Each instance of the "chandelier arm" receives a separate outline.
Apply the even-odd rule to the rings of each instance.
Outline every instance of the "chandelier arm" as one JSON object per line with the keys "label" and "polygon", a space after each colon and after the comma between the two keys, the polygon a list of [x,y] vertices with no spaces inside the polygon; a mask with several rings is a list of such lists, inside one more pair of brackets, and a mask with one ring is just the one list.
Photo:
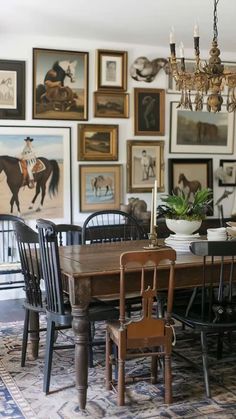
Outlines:
{"label": "chandelier arm", "polygon": [[213,41],[217,41],[218,37],[218,30],[217,26],[218,20],[217,12],[217,8],[219,1],[220,0],[214,0],[214,4],[213,21]]}

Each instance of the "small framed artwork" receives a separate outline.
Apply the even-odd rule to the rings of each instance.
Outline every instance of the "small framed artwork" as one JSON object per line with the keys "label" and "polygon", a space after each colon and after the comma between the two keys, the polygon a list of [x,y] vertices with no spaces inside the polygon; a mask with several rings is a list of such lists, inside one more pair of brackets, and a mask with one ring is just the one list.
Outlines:
{"label": "small framed artwork", "polygon": [[164,190],[164,141],[145,141],[127,140],[127,192],[151,192],[155,180],[157,180],[158,187],[158,191],[163,192]]}
{"label": "small framed artwork", "polygon": [[105,118],[109,117],[114,118],[129,118],[129,94],[120,92],[106,92],[100,91],[102,92],[94,92],[94,117],[101,117]]}
{"label": "small framed artwork", "polygon": [[92,161],[101,161],[118,160],[118,125],[87,124],[79,124],[78,127],[78,160]]}
{"label": "small framed artwork", "polygon": [[[25,126],[0,126],[0,142],[1,146],[0,165],[0,170],[4,175],[0,184],[1,208],[1,212],[6,213],[12,213],[16,215],[20,213],[23,218],[29,220],[35,220],[40,217],[52,219],[59,223],[70,223],[72,210],[71,177],[71,129],[67,127]],[[30,159],[26,158],[30,155]]]}
{"label": "small framed artwork", "polygon": [[220,167],[222,167],[224,175],[224,180],[219,179],[219,186],[236,186],[236,160],[220,160]]}
{"label": "small framed artwork", "polygon": [[106,209],[119,209],[121,200],[121,165],[80,165],[80,212],[89,212]]}
{"label": "small framed artwork", "polygon": [[0,119],[9,119],[18,120],[25,119],[25,61],[0,60]]}
{"label": "small framed artwork", "polygon": [[198,111],[184,110],[177,108],[178,102],[171,102],[171,128],[170,153],[182,153],[227,154],[233,154],[233,144],[235,117],[234,112],[228,113],[224,107],[222,107],[222,111],[218,113],[213,113],[206,111],[208,110]]}
{"label": "small framed artwork", "polygon": [[88,120],[88,61],[89,59],[88,52],[81,52],[33,48],[33,119],[73,120]]}
{"label": "small framed artwork", "polygon": [[112,89],[117,90],[126,91],[127,87],[127,52],[125,51],[99,50],[97,50],[97,90],[108,89]]}
{"label": "small framed artwork", "polygon": [[[193,195],[198,189],[207,188],[213,189],[213,166],[212,159],[169,159],[168,162],[169,188],[169,193],[175,192],[173,193],[177,194],[182,191],[189,196],[189,199],[192,199]],[[213,215],[213,210],[212,209],[207,215]]]}
{"label": "small framed artwork", "polygon": [[135,121],[135,126],[134,131],[135,135],[151,135],[160,136],[165,134],[165,93],[164,89],[134,88],[134,99]]}

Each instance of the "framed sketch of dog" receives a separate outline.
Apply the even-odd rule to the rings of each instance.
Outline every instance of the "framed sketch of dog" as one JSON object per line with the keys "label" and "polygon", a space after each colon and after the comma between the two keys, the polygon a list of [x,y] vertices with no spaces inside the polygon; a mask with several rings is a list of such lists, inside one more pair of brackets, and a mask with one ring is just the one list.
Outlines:
{"label": "framed sketch of dog", "polygon": [[121,165],[112,164],[114,165],[81,165],[79,169],[80,183],[80,212],[91,212],[106,209],[119,209],[121,200]]}
{"label": "framed sketch of dog", "polygon": [[89,59],[88,52],[81,52],[33,48],[33,119],[78,120],[88,120],[88,63]]}
{"label": "framed sketch of dog", "polygon": [[157,180],[158,186],[158,191],[163,192],[164,190],[164,141],[145,141],[127,140],[127,192],[151,192],[155,180]]}
{"label": "framed sketch of dog", "polygon": [[134,134],[137,135],[160,136],[165,134],[165,89],[135,88],[134,91],[134,124],[135,122],[134,130]]}

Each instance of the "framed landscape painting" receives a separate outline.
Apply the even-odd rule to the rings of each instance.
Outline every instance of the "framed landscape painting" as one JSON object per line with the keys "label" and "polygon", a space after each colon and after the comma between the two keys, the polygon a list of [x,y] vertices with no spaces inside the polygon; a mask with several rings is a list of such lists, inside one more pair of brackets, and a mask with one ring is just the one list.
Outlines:
{"label": "framed landscape painting", "polygon": [[97,50],[97,90],[103,90],[112,89],[117,90],[126,91],[127,87],[127,52],[125,51],[99,50]]}
{"label": "framed landscape painting", "polygon": [[135,135],[165,135],[165,93],[164,89],[134,88],[134,100],[135,120],[135,124],[134,131]]}
{"label": "framed landscape painting", "polygon": [[9,119],[18,120],[25,119],[25,61],[0,60],[0,119]]}
{"label": "framed landscape painting", "polygon": [[233,154],[233,143],[234,133],[235,117],[234,112],[230,113],[227,112],[225,107],[222,107],[222,111],[218,113],[211,113],[206,110],[198,111],[185,110],[177,108],[178,102],[171,102],[171,130],[170,153],[186,153]]}
{"label": "framed landscape painting", "polygon": [[129,94],[120,92],[107,92],[99,91],[94,93],[94,116],[97,117],[110,118],[129,118]]}
{"label": "framed landscape painting", "polygon": [[88,63],[89,57],[87,52],[66,51],[60,50],[33,48],[33,119],[78,120],[88,120]]}
{"label": "framed landscape painting", "polygon": [[95,161],[101,161],[118,160],[118,125],[87,124],[78,124],[78,160]]}
{"label": "framed landscape painting", "polygon": [[121,200],[121,165],[80,165],[80,212],[89,212],[107,209],[119,209]]}
{"label": "framed landscape painting", "polygon": [[127,192],[151,192],[155,181],[157,179],[158,191],[163,192],[164,190],[164,141],[145,141],[127,140]]}
{"label": "framed landscape painting", "polygon": [[[0,169],[2,180],[0,184],[1,208],[1,213],[11,213],[15,215],[20,214],[24,219],[33,220],[40,218],[52,219],[59,223],[65,222],[70,224],[72,207],[71,198],[71,163],[70,159],[71,151],[71,129],[67,127],[46,127],[42,126],[38,127],[30,126],[0,126]],[[22,160],[23,154],[22,152],[26,144],[26,140],[30,141],[32,152],[36,158],[36,163],[32,165],[33,185],[29,183],[29,171],[25,162]]]}

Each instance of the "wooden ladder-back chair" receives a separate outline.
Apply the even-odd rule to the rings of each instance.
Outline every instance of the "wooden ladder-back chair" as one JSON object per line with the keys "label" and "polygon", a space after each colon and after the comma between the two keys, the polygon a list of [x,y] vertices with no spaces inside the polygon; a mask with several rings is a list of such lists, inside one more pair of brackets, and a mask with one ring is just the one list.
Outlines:
{"label": "wooden ladder-back chair", "polygon": [[[13,221],[24,221],[19,217],[8,214],[0,214],[0,274],[3,280],[1,280],[0,285],[0,290],[5,290],[9,289],[22,288],[24,284],[23,279],[12,279],[12,275],[21,273],[21,266],[17,246],[16,240],[14,232]],[[6,275],[9,275],[9,279],[6,281]]]}
{"label": "wooden ladder-back chair", "polygon": [[[165,383],[165,403],[172,403],[172,395],[171,360],[173,329],[171,318],[173,301],[174,279],[174,268],[176,257],[176,252],[172,249],[159,249],[161,250],[143,251],[136,251],[123,253],[120,257],[120,317],[118,321],[112,321],[107,323],[106,361],[106,388],[111,390],[112,384],[112,359],[111,355],[112,343],[116,344],[118,351],[118,405],[121,406],[125,404],[125,360],[129,358],[149,356],[152,358],[152,382],[155,383],[157,378],[157,361],[158,357],[164,357],[165,363],[164,381]],[[158,267],[163,260],[170,260],[169,275],[167,306],[166,312],[164,318],[157,318],[153,311],[153,304],[155,299],[158,294]],[[138,319],[125,318],[125,309],[126,282],[132,271],[140,282],[140,295],[142,298],[142,310]],[[144,351],[137,353],[137,349],[148,349],[148,352]]]}
{"label": "wooden ladder-back chair", "polygon": [[[194,255],[202,257],[203,271],[202,269],[201,285],[194,289],[191,299],[187,300],[185,305],[179,306],[173,308],[173,317],[187,327],[200,334],[201,340],[201,348],[200,352],[202,359],[202,366],[204,377],[206,396],[211,397],[209,381],[208,348],[207,342],[210,336],[213,340],[211,346],[212,351],[214,342],[216,345],[216,360],[222,358],[224,348],[223,343],[225,335],[228,337],[229,333],[236,330],[236,298],[234,290],[236,277],[235,271],[236,241],[233,240],[229,241],[200,241],[191,243],[190,250]],[[199,370],[199,362],[191,360],[191,364],[196,366]],[[178,345],[176,345],[176,352],[181,358],[185,358],[182,352],[177,353]],[[228,358],[224,358],[225,363]]]}

